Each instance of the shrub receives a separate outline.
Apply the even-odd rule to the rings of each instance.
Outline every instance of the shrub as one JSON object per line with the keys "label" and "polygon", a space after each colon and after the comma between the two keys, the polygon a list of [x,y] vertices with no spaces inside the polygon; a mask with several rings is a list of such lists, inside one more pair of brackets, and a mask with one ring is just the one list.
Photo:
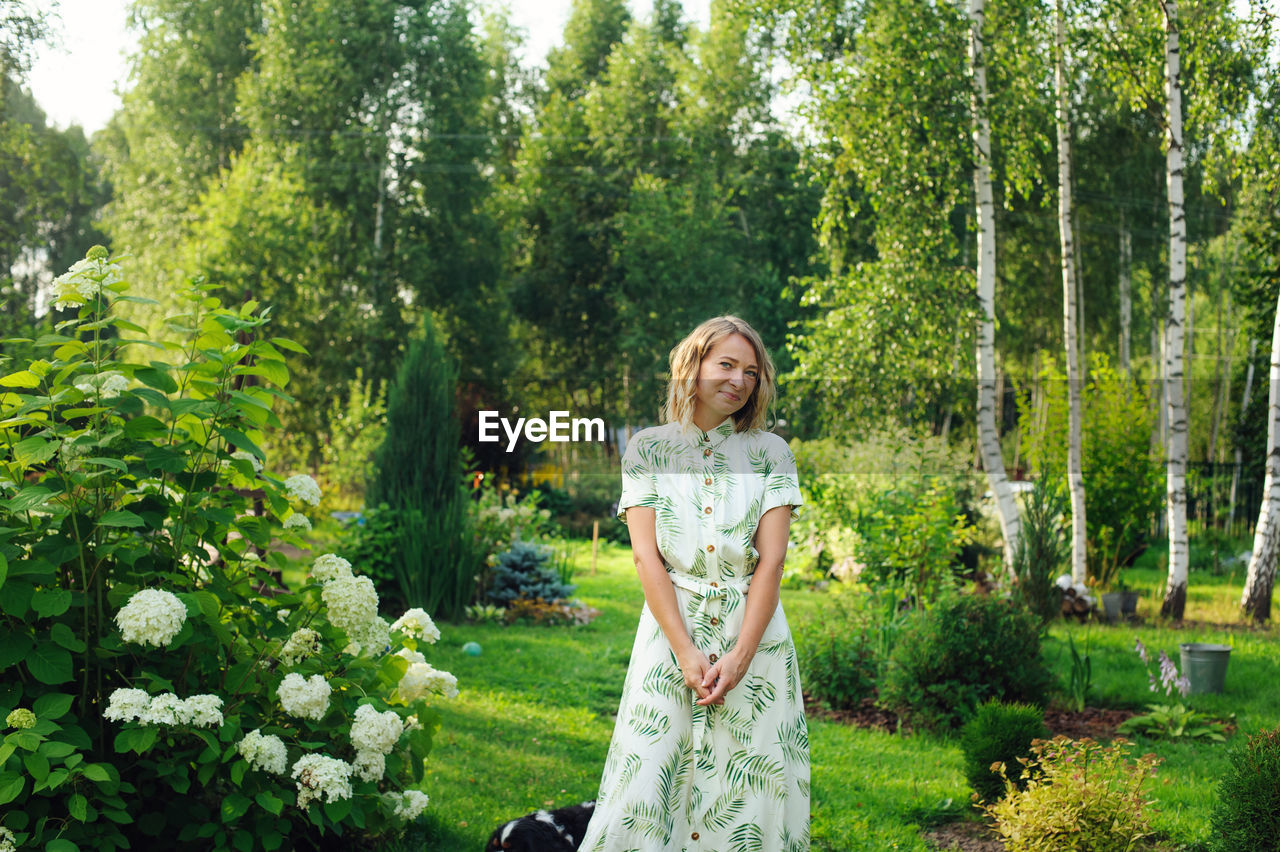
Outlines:
{"label": "shrub", "polygon": [[880,685],[880,702],[914,724],[932,728],[957,727],[970,717],[980,703],[990,698],[1041,704],[1051,679],[1040,653],[1039,624],[1032,615],[1006,601],[979,594],[946,596],[931,609],[916,612],[897,640]]}
{"label": "shrub", "polygon": [[964,571],[962,552],[975,536],[968,509],[975,496],[967,458],[937,437],[918,438],[902,430],[878,432],[849,447],[832,440],[792,442],[806,499],[806,512],[797,526],[797,539],[814,538],[835,564],[850,556],[859,567],[858,579],[869,584],[903,587],[918,600],[930,600],[958,573]]}
{"label": "shrub", "polygon": [[124,360],[117,332],[141,330],[111,314],[111,303],[127,299],[121,268],[97,247],[55,285],[57,303],[80,311],[34,344],[43,355],[0,375],[0,613],[0,713],[11,728],[0,747],[0,821],[25,848],[185,848],[255,850],[314,846],[343,833],[379,834],[399,829],[422,808],[424,763],[437,722],[431,691],[452,692],[451,677],[431,669],[419,651],[439,635],[423,613],[390,625],[377,616],[378,600],[368,581],[331,554],[315,561],[312,583],[292,593],[279,587],[278,572],[286,563],[275,543],[305,547],[294,523],[322,498],[311,477],[270,474],[260,444],[265,428],[279,425],[272,408],[290,374],[283,353],[297,344],[265,335],[266,315],[253,303],[228,310],[204,287],[185,294],[190,310],[170,327],[182,339],[129,350],[170,352],[178,364]]}
{"label": "shrub", "polygon": [[1242,746],[1233,749],[1230,755],[1230,768],[1219,784],[1215,805],[1210,818],[1211,830],[1210,848],[1214,852],[1261,852],[1275,849],[1280,835],[1280,728],[1255,734]]}
{"label": "shrub", "polygon": [[[975,716],[966,723],[962,731],[961,746],[964,756],[966,778],[980,800],[992,803],[1005,792],[1006,783],[1010,783],[1017,789],[1024,789],[1024,765],[1018,760],[1030,758],[1032,742],[1047,736],[1042,709],[1026,704],[989,701],[980,706]],[[1002,764],[1007,768],[1002,776],[992,769],[994,764]]]}
{"label": "shrub", "polygon": [[1061,736],[1034,744],[1024,789],[1019,789],[1009,780],[1004,798],[985,808],[1009,852],[1060,852],[1073,849],[1082,852],[1129,852],[1152,834],[1148,811],[1151,802],[1144,796],[1142,788],[1160,760],[1151,754],[1129,761],[1128,742],[1121,739],[1105,747],[1088,738],[1077,742]]}
{"label": "shrub", "polygon": [[1055,582],[1061,567],[1068,559],[1070,544],[1062,522],[1064,502],[1060,493],[1041,476],[1036,481],[1024,507],[1020,534],[1015,547],[1012,562],[1015,579],[1014,589],[1016,598],[1043,622],[1048,622],[1061,614],[1062,592]]}
{"label": "shrub", "polygon": [[874,692],[878,665],[873,646],[865,628],[850,624],[847,618],[829,617],[806,623],[797,631],[796,646],[803,685],[811,696],[833,709],[851,709]]}
{"label": "shrub", "polygon": [[388,504],[396,513],[395,557],[392,566],[401,596],[432,612],[459,617],[470,599],[476,569],[484,555],[477,552],[469,527],[464,465],[460,442],[460,427],[454,412],[456,368],[446,354],[429,314],[423,320],[423,336],[412,340],[389,393],[385,439],[375,455],[375,469],[366,498],[370,505]]}
{"label": "shrub", "polygon": [[549,549],[527,542],[517,541],[510,549],[498,556],[491,575],[491,584],[487,592],[488,599],[500,605],[507,606],[520,599],[553,602],[566,599],[573,593],[574,586],[563,583],[557,571],[550,565],[552,554]]}

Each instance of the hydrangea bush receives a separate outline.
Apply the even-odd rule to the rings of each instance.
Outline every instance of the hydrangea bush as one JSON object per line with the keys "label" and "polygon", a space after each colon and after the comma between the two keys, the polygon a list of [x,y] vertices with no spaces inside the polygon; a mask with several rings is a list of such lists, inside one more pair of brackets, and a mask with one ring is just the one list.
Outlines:
{"label": "hydrangea bush", "polygon": [[97,247],[55,284],[56,304],[77,313],[32,344],[44,358],[0,367],[0,714],[7,723],[0,749],[0,844],[52,850],[150,848],[161,842],[181,848],[263,850],[316,847],[335,835],[376,835],[400,829],[428,806],[422,784],[440,699],[457,693],[454,677],[431,667],[422,653],[440,634],[425,612],[413,608],[391,624],[379,616],[374,586],[345,560],[327,553],[314,561],[308,584],[292,592],[281,588],[279,542],[305,547],[298,534],[321,494],[309,476],[272,474],[260,446],[289,379],[284,353],[302,348],[264,333],[269,312],[253,303],[225,309],[206,287],[192,286],[188,313],[170,322],[178,342],[146,342],[144,330],[113,314],[112,305],[130,301],[119,264]]}

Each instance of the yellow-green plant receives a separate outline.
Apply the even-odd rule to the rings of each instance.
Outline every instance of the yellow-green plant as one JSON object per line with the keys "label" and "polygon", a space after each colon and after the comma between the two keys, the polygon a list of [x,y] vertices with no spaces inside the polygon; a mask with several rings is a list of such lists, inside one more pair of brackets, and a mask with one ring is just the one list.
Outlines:
{"label": "yellow-green plant", "polygon": [[315,560],[310,582],[293,592],[279,587],[280,542],[305,547],[297,532],[322,495],[310,476],[271,474],[260,444],[290,375],[284,352],[301,350],[296,343],[267,335],[268,311],[252,303],[226,309],[206,286],[187,292],[188,312],[170,321],[173,342],[140,341],[142,329],[114,315],[113,304],[130,300],[120,264],[97,246],[55,283],[55,304],[73,314],[32,345],[41,357],[5,364],[0,376],[0,714],[11,728],[0,747],[0,824],[20,847],[54,850],[133,848],[275,849],[314,846],[322,835],[396,831],[425,808],[424,763],[438,715],[434,697],[457,690],[451,676],[431,668],[421,651],[439,635],[424,612],[412,609],[393,625],[380,618],[372,584],[335,555]]}
{"label": "yellow-green plant", "polygon": [[1144,848],[1143,841],[1151,836],[1150,809],[1153,803],[1142,789],[1161,759],[1149,754],[1130,760],[1129,741],[1118,739],[1106,747],[1089,738],[1076,741],[1062,736],[1033,742],[1031,759],[1021,759],[1027,767],[1020,790],[1002,763],[993,767],[1005,780],[1005,797],[984,807],[1009,852],[1124,852]]}

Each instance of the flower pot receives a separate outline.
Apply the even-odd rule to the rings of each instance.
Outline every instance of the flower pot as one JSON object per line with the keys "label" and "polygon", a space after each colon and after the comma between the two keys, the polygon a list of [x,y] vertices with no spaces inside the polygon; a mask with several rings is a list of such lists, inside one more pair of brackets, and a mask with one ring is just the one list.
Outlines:
{"label": "flower pot", "polygon": [[1127,590],[1102,594],[1102,601],[1107,622],[1114,622],[1118,620],[1133,620],[1136,616],[1136,612],[1139,595],[1137,591]]}
{"label": "flower pot", "polygon": [[1224,691],[1226,671],[1232,646],[1218,644],[1196,643],[1182,643],[1180,646],[1182,674],[1190,681],[1190,694],[1203,693],[1220,693]]}

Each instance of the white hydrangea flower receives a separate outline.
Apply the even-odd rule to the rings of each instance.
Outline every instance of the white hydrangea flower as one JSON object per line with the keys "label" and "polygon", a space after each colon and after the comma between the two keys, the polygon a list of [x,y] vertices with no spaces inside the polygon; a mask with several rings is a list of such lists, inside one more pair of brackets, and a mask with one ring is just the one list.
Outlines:
{"label": "white hydrangea flower", "polygon": [[0,826],[0,852],[16,852],[16,836],[11,830],[4,826]]}
{"label": "white hydrangea flower", "polygon": [[391,625],[391,630],[398,630],[432,644],[439,640],[441,635],[439,630],[426,612],[420,608],[411,608]]}
{"label": "white hydrangea flower", "polygon": [[242,450],[232,451],[230,457],[234,459],[246,461],[250,463],[255,473],[260,472],[263,468],[263,463],[257,456],[250,452]]}
{"label": "white hydrangea flower", "polygon": [[328,802],[350,798],[352,794],[350,779],[352,767],[344,761],[323,755],[315,754],[301,756],[294,764],[291,776],[297,780],[298,795],[297,806],[305,809],[312,800],[319,800],[323,795]]}
{"label": "white hydrangea flower", "polygon": [[309,656],[314,656],[320,652],[320,636],[316,631],[309,628],[300,628],[291,635],[282,648],[279,656],[281,661],[286,665],[292,666]]}
{"label": "white hydrangea flower", "polygon": [[359,751],[374,751],[384,755],[392,751],[404,730],[404,726],[398,715],[393,711],[378,712],[372,705],[365,704],[358,707],[355,713],[355,719],[350,730],[350,742]]}
{"label": "white hydrangea flower", "polygon": [[380,781],[385,774],[385,755],[379,752],[371,750],[359,750],[353,763],[353,770],[356,776],[365,781],[374,782]]}
{"label": "white hydrangea flower", "polygon": [[304,532],[311,531],[313,527],[309,519],[305,515],[298,513],[293,513],[284,520],[283,525],[283,529],[302,529]]}
{"label": "white hydrangea flower", "polygon": [[186,606],[175,594],[158,589],[142,589],[134,594],[116,616],[116,621],[121,630],[123,641],[164,647],[168,645],[182,628],[187,616]]}
{"label": "white hydrangea flower", "polygon": [[350,561],[329,552],[318,557],[313,562],[311,574],[314,579],[321,583],[327,583],[334,580],[353,576]]}
{"label": "white hydrangea flower", "polygon": [[140,718],[141,723],[145,725],[181,725],[190,723],[192,719],[191,711],[183,700],[173,693],[165,693],[153,697],[145,713]]}
{"label": "white hydrangea flower", "polygon": [[222,725],[224,720],[222,712],[223,698],[208,693],[190,696],[184,700],[185,711],[189,715],[191,724],[197,727],[217,727]]}
{"label": "white hydrangea flower", "polygon": [[389,648],[390,642],[389,626],[385,619],[378,617],[365,624],[347,650],[352,656],[358,656],[364,653],[370,656],[375,656],[384,652]]}
{"label": "white hydrangea flower", "polygon": [[428,805],[429,801],[427,794],[417,790],[408,790],[401,793],[388,792],[383,794],[382,799],[386,810],[392,811],[395,817],[407,821],[412,821],[424,812]]}
{"label": "white hydrangea flower", "polygon": [[145,690],[133,688],[118,688],[111,693],[108,706],[103,712],[104,718],[113,721],[125,722],[137,720],[146,714],[152,699]]}
{"label": "white hydrangea flower", "polygon": [[287,752],[284,743],[278,736],[261,734],[260,729],[256,729],[244,737],[237,745],[237,750],[253,768],[276,774],[285,774],[287,766]]}
{"label": "white hydrangea flower", "polygon": [[368,577],[350,575],[338,577],[325,583],[321,595],[328,609],[328,621],[345,632],[352,641],[359,642],[377,615],[379,599],[372,580]]}
{"label": "white hydrangea flower", "polygon": [[117,371],[109,371],[103,374],[100,386],[101,392],[104,397],[111,397],[118,396],[128,389],[129,381],[123,374]]}
{"label": "white hydrangea flower", "polygon": [[300,500],[316,507],[321,501],[321,491],[318,485],[312,477],[306,474],[295,474],[288,477],[285,481],[285,489],[290,498]]}
{"label": "white hydrangea flower", "polygon": [[406,659],[410,664],[417,663],[426,663],[425,657],[418,651],[406,648],[402,648],[396,652],[396,655]]}
{"label": "white hydrangea flower", "polygon": [[313,675],[305,681],[299,673],[289,673],[284,679],[276,691],[284,711],[298,717],[319,720],[327,713],[331,691],[329,683],[320,675]]}
{"label": "white hydrangea flower", "polygon": [[105,263],[105,254],[100,258],[79,260],[65,273],[55,278],[52,285],[56,307],[78,307],[97,297],[101,287],[111,285],[121,280],[119,264]]}
{"label": "white hydrangea flower", "polygon": [[287,624],[291,611],[289,608],[281,608],[276,611],[276,616],[278,621],[283,624]]}
{"label": "white hydrangea flower", "polygon": [[449,698],[457,697],[458,693],[456,677],[447,672],[436,669],[429,664],[415,662],[410,665],[400,681],[397,688],[404,701],[414,701],[429,691]]}

